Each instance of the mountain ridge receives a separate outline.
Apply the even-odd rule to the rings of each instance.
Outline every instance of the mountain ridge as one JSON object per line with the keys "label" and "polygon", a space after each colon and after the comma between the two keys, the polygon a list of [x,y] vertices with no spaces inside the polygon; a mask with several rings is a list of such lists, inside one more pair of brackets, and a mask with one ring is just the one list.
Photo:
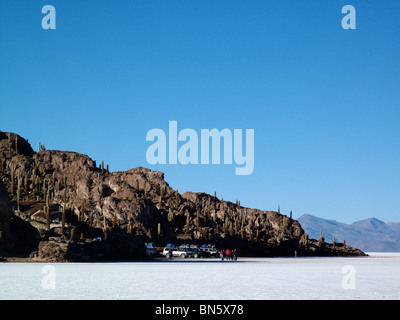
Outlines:
{"label": "mountain ridge", "polygon": [[346,244],[357,247],[364,251],[375,252],[400,252],[400,222],[385,222],[373,217],[368,218],[356,221],[350,224],[343,223],[335,220],[327,219],[308,214],[305,214],[297,219],[300,223],[305,232],[309,233],[310,238],[314,238],[318,239],[321,230],[326,242],[332,242],[334,236],[336,242],[346,240]]}

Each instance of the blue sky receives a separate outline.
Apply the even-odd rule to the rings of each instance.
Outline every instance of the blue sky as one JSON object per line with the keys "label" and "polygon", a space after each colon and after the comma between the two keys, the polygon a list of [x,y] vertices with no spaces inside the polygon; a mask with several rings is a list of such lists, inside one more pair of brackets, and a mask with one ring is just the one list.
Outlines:
{"label": "blue sky", "polygon": [[[400,89],[399,41],[400,31],[400,2],[395,0],[331,1],[203,0],[121,1],[22,1],[0,0],[0,130],[16,132],[29,140],[36,151],[39,140],[49,149],[70,150],[87,154],[98,162],[104,160],[114,172],[141,166],[164,172],[167,182],[180,192],[191,191],[213,193],[229,201],[241,200],[241,205],[276,211],[278,204],[286,215],[292,210],[295,218],[307,213],[348,223],[373,216],[385,221],[400,221]],[[201,128],[255,129],[255,171],[250,176],[235,176],[234,165],[148,165],[145,152],[151,143],[146,141],[146,133],[155,127],[167,131],[170,119],[178,121],[178,129],[191,128],[200,133]],[[342,6],[352,4],[356,8],[357,30],[345,30],[341,28]],[[56,8],[56,30],[43,30],[41,8],[48,3]]]}

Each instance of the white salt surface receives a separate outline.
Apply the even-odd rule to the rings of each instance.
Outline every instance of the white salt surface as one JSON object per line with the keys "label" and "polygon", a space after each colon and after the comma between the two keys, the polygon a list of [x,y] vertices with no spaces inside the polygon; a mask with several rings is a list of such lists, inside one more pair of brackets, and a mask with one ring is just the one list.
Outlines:
{"label": "white salt surface", "polygon": [[369,253],[370,257],[355,257],[313,258],[309,257],[285,258],[241,258],[237,261],[221,261],[217,259],[175,259],[171,261],[153,261],[126,263],[57,263],[53,264],[31,263],[0,263],[0,299],[174,299],[238,299],[242,300],[257,299],[400,299],[400,254],[392,253],[379,254]]}

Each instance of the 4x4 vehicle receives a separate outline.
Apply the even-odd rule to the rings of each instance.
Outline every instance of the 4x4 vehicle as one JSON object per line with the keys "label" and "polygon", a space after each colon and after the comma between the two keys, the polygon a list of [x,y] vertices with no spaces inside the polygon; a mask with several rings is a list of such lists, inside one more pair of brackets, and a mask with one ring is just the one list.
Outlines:
{"label": "4x4 vehicle", "polygon": [[205,257],[204,253],[197,247],[199,246],[193,245],[184,244],[178,247],[181,248],[179,249],[186,251],[188,257],[193,258]]}
{"label": "4x4 vehicle", "polygon": [[210,256],[220,257],[220,251],[216,248],[214,246],[208,245],[202,245],[200,248],[200,250],[206,252]]}
{"label": "4x4 vehicle", "polygon": [[190,245],[190,249],[194,251],[195,252],[194,257],[195,258],[201,257],[202,258],[206,258],[210,257],[210,255],[207,251],[201,250],[201,248],[197,245]]}
{"label": "4x4 vehicle", "polygon": [[146,254],[151,257],[157,256],[158,255],[158,251],[155,246],[154,243],[147,243],[146,246]]}
{"label": "4x4 vehicle", "polygon": [[162,253],[165,257],[169,258],[176,257],[185,258],[189,255],[188,254],[185,250],[178,248],[171,244],[166,244],[168,245],[164,248]]}

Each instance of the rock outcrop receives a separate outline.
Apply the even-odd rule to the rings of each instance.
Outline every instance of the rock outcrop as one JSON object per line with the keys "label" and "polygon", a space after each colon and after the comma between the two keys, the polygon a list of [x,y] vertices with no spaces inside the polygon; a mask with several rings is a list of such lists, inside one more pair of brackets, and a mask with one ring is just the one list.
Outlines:
{"label": "rock outcrop", "polygon": [[[186,242],[201,244],[206,243],[214,244],[218,247],[237,248],[240,255],[264,256],[293,255],[295,251],[300,255],[364,255],[361,251],[339,244],[334,246],[308,239],[300,225],[296,220],[274,211],[264,211],[242,207],[239,202],[234,203],[203,193],[188,192],[181,194],[176,190],[172,189],[164,179],[163,173],[140,167],[122,172],[109,172],[107,166],[99,165],[86,155],[68,151],[45,150],[35,153],[25,139],[14,134],[0,132],[0,174],[7,191],[3,187],[2,194],[9,196],[16,211],[15,216],[35,227],[40,234],[40,243],[31,255],[32,259],[50,261],[77,261],[126,260],[144,257],[144,242],[155,242],[159,247],[171,242],[176,244]],[[10,228],[10,204],[5,201],[1,208],[0,230],[7,234]],[[17,137],[17,150],[12,142]]]}

